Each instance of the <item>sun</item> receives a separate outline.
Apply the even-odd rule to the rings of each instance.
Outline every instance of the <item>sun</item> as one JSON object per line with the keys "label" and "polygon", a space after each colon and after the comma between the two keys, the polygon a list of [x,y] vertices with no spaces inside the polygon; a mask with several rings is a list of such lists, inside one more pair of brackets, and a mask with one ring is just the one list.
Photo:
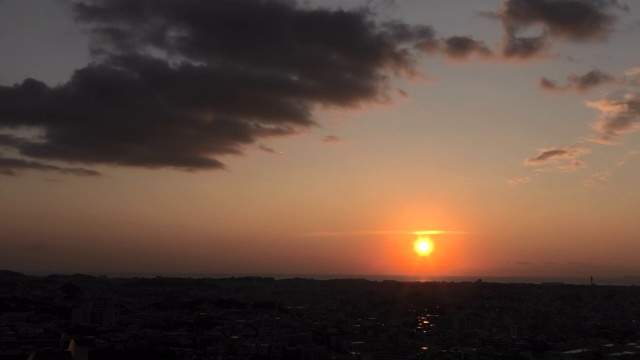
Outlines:
{"label": "sun", "polygon": [[426,256],[430,254],[433,250],[433,245],[431,241],[428,237],[419,237],[414,243],[414,249],[418,255],[422,256]]}

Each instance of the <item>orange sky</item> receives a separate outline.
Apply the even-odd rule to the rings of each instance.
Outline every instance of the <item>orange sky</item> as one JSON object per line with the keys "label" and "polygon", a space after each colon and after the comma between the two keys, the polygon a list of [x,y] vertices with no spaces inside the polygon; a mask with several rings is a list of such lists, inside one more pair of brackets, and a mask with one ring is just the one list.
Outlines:
{"label": "orange sky", "polygon": [[[371,2],[371,23],[365,26],[354,2],[339,21],[337,11],[324,8],[326,18],[313,19],[316,2],[306,5],[283,5],[269,15],[252,0],[244,11],[251,47],[226,41],[225,29],[193,27],[219,44],[210,50],[193,38],[189,50],[155,48],[142,29],[131,36],[143,53],[134,52],[124,44],[90,37],[86,29],[113,21],[96,12],[67,8],[64,3],[37,4],[4,1],[0,6],[0,44],[8,55],[0,65],[0,267],[25,272],[77,272],[123,274],[298,274],[449,276],[516,276],[599,277],[639,275],[640,151],[637,131],[640,127],[640,51],[637,46],[639,9],[632,1],[627,8],[595,2],[589,9],[600,20],[584,30],[578,17],[556,24],[546,0],[531,19],[515,19],[510,12],[517,1],[399,1],[393,6]],[[253,24],[271,23],[268,17],[286,10],[306,21],[297,34],[307,43],[289,44],[269,25],[254,34]],[[412,247],[420,230],[450,231],[429,236],[435,249],[429,256],[418,256]],[[326,30],[322,19],[331,19],[341,35],[324,44],[312,36],[315,24]],[[513,48],[526,37],[541,37],[536,49]],[[95,80],[98,93],[114,82],[112,94],[88,99]],[[89,53],[90,46],[100,46],[120,62]],[[148,83],[120,79],[131,72]],[[326,63],[358,59],[344,68]],[[381,49],[407,59],[397,64]],[[311,51],[333,45],[333,55]],[[234,60],[220,65],[207,56]],[[47,102],[34,95],[38,90],[49,95]],[[29,85],[27,77],[43,83]]]}

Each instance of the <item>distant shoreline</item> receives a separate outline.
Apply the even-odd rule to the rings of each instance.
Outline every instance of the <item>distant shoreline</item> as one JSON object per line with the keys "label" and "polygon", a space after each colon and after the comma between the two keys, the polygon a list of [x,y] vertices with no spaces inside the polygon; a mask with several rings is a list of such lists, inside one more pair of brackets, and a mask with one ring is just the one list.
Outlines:
{"label": "distant shoreline", "polygon": [[[105,276],[109,278],[153,278],[157,277],[178,278],[212,278],[212,279],[245,277],[268,278],[279,280],[300,278],[301,279],[323,280],[354,279],[362,279],[372,281],[383,281],[387,280],[409,282],[474,282],[480,280],[484,282],[503,283],[559,284],[590,285],[590,277],[546,277],[524,276],[423,276],[401,275],[370,275],[320,274],[267,274],[245,273],[171,273],[90,273],[52,272],[26,272],[21,274],[30,276],[73,275]],[[593,277],[594,285],[640,285],[640,276],[626,276],[624,277]]]}

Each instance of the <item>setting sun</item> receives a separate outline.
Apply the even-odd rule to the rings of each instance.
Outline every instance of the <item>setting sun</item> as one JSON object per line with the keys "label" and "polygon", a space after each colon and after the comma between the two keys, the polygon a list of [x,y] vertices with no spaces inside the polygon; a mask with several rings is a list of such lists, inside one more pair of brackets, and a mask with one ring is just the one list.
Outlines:
{"label": "setting sun", "polygon": [[414,249],[418,255],[425,256],[430,254],[433,250],[433,246],[430,239],[427,237],[420,237],[415,241],[414,245]]}

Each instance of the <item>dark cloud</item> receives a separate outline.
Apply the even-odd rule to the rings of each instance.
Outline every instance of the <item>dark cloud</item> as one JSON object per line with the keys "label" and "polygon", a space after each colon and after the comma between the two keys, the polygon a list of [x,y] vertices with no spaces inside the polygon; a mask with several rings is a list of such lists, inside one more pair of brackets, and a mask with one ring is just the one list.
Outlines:
{"label": "dark cloud", "polygon": [[502,52],[503,57],[507,59],[524,60],[532,57],[537,56],[550,46],[550,42],[547,36],[544,35],[532,37],[519,37],[512,34],[508,34],[504,36]]}
{"label": "dark cloud", "polygon": [[436,37],[436,33],[430,26],[424,25],[411,25],[396,21],[390,21],[392,22],[387,22],[382,25],[385,33],[385,37],[392,43],[411,43],[413,48],[427,53],[436,52],[440,46],[439,41]]}
{"label": "dark cloud", "polygon": [[544,77],[541,77],[539,81],[539,87],[544,90],[554,91],[555,90],[563,90],[566,88],[563,86],[558,85],[555,81],[554,81]]}
{"label": "dark cloud", "polygon": [[613,30],[613,26],[616,18],[610,11],[615,7],[621,7],[614,1],[602,0],[507,0],[497,15],[502,20],[509,31],[516,32],[533,25],[538,25],[555,38],[577,41],[599,41],[607,37]]}
{"label": "dark cloud", "polygon": [[452,36],[442,41],[441,50],[444,55],[455,60],[462,60],[468,58],[471,54],[476,54],[481,57],[487,57],[492,54],[491,50],[487,47],[483,41],[479,41],[467,36]]}
{"label": "dark cloud", "polygon": [[[505,31],[502,53],[505,57],[523,59],[536,56],[546,50],[553,40],[587,42],[602,41],[613,31],[616,17],[612,10],[618,9],[627,10],[625,6],[619,4],[613,0],[507,0],[497,12],[485,14],[492,18],[502,21]],[[522,33],[532,28],[540,29],[540,34],[536,36],[523,36]]]}
{"label": "dark cloud", "polygon": [[589,90],[600,85],[620,83],[622,81],[606,73],[597,70],[593,70],[581,75],[569,75],[567,78],[566,84],[562,85],[558,85],[558,83],[552,80],[543,77],[540,79],[539,86],[544,90],[549,90],[553,91],[560,90],[573,90],[581,92]]}
{"label": "dark cloud", "polygon": [[[552,148],[548,148],[540,149],[540,153],[538,156],[524,160],[526,165],[541,165],[546,163],[550,161],[555,161],[559,159],[574,159],[590,152],[589,148],[579,147],[556,147]],[[580,165],[576,166],[580,168]]]}
{"label": "dark cloud", "polygon": [[12,134],[2,133],[0,133],[0,146],[5,147],[11,148],[12,147],[18,147],[25,142],[25,140],[19,137]]}
{"label": "dark cloud", "polygon": [[149,167],[171,167],[190,170],[224,168],[217,156],[241,153],[244,147],[262,138],[292,134],[316,125],[312,113],[317,106],[353,107],[364,103],[388,100],[388,76],[393,75],[414,76],[420,73],[414,66],[414,54],[436,49],[435,33],[430,27],[397,22],[380,24],[365,10],[352,11],[302,7],[293,1],[231,0],[204,1],[194,0],[105,0],[74,3],[77,20],[92,33],[94,61],[87,67],[77,70],[68,82],[52,87],[33,79],[11,86],[0,86],[0,129],[36,128],[42,131],[41,139],[6,137],[0,141],[28,157],[45,160]]}
{"label": "dark cloud", "polygon": [[431,27],[424,25],[412,25],[396,22],[387,22],[383,26],[387,33],[387,37],[393,42],[412,43],[414,49],[427,54],[441,54],[451,59],[458,60],[463,60],[474,54],[483,57],[487,57],[492,54],[491,50],[487,47],[483,41],[477,40],[469,36],[454,36],[442,38],[438,38],[435,31]]}
{"label": "dark cloud", "polygon": [[93,170],[82,168],[72,168],[60,167],[35,161],[31,161],[22,159],[5,157],[0,155],[0,175],[15,176],[21,172],[27,170],[33,170],[47,172],[55,172],[65,174],[80,176],[100,176],[99,172]]}
{"label": "dark cloud", "polygon": [[606,73],[602,72],[598,70],[593,70],[581,76],[576,75],[572,75],[568,77],[568,81],[571,87],[579,91],[584,91],[590,89],[599,85],[606,84],[615,83],[619,82],[616,78]]}

